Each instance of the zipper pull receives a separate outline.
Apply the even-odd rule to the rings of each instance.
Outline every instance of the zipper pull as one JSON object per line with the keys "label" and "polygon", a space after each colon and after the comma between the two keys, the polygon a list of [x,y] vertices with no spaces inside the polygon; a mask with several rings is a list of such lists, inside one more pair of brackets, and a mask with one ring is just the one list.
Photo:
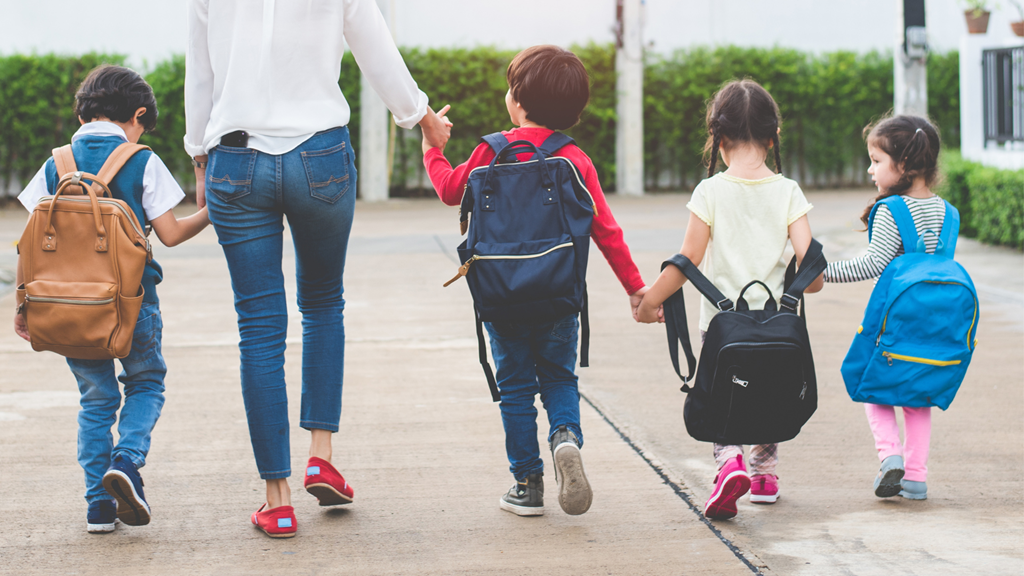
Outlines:
{"label": "zipper pull", "polygon": [[893,360],[892,355],[888,352],[883,352],[883,354],[882,354],[887,360],[889,366],[893,366]]}
{"label": "zipper pull", "polygon": [[882,334],[880,331],[876,339],[876,347],[879,345]]}
{"label": "zipper pull", "polygon": [[18,315],[22,314],[25,308],[25,303],[24,301],[16,307],[16,315]]}
{"label": "zipper pull", "polygon": [[472,262],[476,259],[475,255],[468,260],[461,266],[459,267],[458,272],[452,279],[443,284],[443,287],[447,287],[462,277],[467,275]]}

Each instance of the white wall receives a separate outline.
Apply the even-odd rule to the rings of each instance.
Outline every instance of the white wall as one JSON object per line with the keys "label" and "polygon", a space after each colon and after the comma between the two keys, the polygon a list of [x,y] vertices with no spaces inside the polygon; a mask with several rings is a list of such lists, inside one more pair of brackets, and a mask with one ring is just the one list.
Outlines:
{"label": "white wall", "polygon": [[[890,49],[894,42],[898,0],[646,0],[645,39],[655,51],[663,52],[694,45],[733,44],[752,46],[779,45],[814,51]],[[103,51],[129,54],[131,64],[142,68],[185,50],[185,0],[0,0],[0,54]],[[612,42],[615,0],[382,0],[393,2],[397,13],[397,35],[400,44],[427,47],[494,45],[512,49],[540,43],[570,44],[591,41]],[[925,0],[932,47],[942,52],[957,48],[966,27],[958,0]],[[1002,2],[1003,7],[991,15],[990,36],[1010,36],[1009,20],[1017,18],[1008,2]]]}

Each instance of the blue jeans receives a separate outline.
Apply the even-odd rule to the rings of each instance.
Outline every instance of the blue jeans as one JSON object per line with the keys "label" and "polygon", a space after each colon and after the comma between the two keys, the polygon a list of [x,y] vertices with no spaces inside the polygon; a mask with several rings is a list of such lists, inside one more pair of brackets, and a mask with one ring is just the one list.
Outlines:
{"label": "blue jeans", "polygon": [[[81,410],[78,416],[78,461],[84,470],[86,483],[86,501],[91,502],[110,498],[102,484],[102,478],[115,456],[120,455],[131,460],[138,467],[143,467],[150,447],[151,433],[160,415],[164,400],[164,382],[166,367],[161,351],[162,329],[163,325],[158,303],[143,303],[134,332],[131,353],[119,361],[123,371],[115,377],[114,360],[85,360],[68,358],[67,362],[77,380],[81,396]],[[118,380],[124,385],[124,403],[118,424],[119,442],[114,446],[111,429],[118,417],[117,412],[122,403]]]}
{"label": "blue jeans", "polygon": [[506,437],[506,449],[511,471],[517,480],[524,480],[528,475],[544,471],[538,443],[537,412],[534,399],[538,393],[548,416],[549,426],[548,440],[560,425],[564,425],[575,434],[582,446],[583,437],[580,427],[579,394],[575,368],[577,356],[578,320],[576,315],[569,315],[553,323],[529,324],[509,322],[484,323],[490,337],[492,355],[496,366],[496,378],[501,398],[499,405]]}
{"label": "blue jeans", "polygon": [[233,286],[240,336],[241,386],[256,464],[262,479],[287,478],[290,474],[289,427],[284,367],[287,325],[287,306],[282,269],[283,217],[288,219],[296,255],[297,297],[303,326],[302,381],[300,427],[337,432],[341,413],[345,335],[343,323],[344,304],[342,279],[356,196],[356,173],[348,130],[344,126],[315,134],[295,149],[282,155],[269,155],[252,149],[217,146],[209,152],[206,186],[210,218],[225,254]]}

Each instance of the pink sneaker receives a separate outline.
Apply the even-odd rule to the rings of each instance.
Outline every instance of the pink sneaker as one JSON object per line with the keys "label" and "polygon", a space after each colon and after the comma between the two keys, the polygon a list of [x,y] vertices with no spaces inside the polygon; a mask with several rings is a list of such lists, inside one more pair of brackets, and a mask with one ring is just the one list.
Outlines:
{"label": "pink sneaker", "polygon": [[751,477],[751,491],[750,502],[760,504],[772,504],[776,502],[779,496],[778,479],[776,475],[755,475]]}
{"label": "pink sneaker", "polygon": [[736,501],[750,489],[751,481],[744,466],[742,456],[738,456],[729,461],[720,469],[716,478],[716,486],[711,496],[705,505],[705,516],[714,519],[726,519],[734,517],[737,513]]}

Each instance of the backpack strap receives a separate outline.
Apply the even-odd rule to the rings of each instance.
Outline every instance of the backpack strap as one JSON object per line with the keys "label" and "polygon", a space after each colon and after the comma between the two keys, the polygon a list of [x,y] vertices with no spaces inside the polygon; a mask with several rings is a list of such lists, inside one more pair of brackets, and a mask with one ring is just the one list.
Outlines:
{"label": "backpack strap", "polygon": [[108,157],[96,177],[100,181],[109,186],[110,182],[129,159],[142,150],[151,150],[148,146],[126,142],[119,145]]}
{"label": "backpack strap", "polygon": [[882,204],[886,205],[894,219],[901,237],[905,253],[912,253],[916,251],[919,238],[913,218],[906,204],[900,195],[896,195],[881,200],[875,204],[869,217],[868,233],[870,243],[876,212]]}
{"label": "backpack strap", "polygon": [[580,368],[589,367],[589,346],[590,334],[589,315],[588,311],[589,305],[589,297],[587,291],[586,284],[584,283],[583,301],[580,313],[580,325],[581,329],[580,340]]}
{"label": "backpack strap", "polygon": [[76,172],[77,168],[72,150],[72,146],[68,144],[54,149],[53,148],[52,152],[56,167],[58,180],[65,175],[71,173]]}
{"label": "backpack strap", "polygon": [[499,402],[501,398],[493,371],[489,364],[487,357],[487,350],[483,332],[483,323],[480,317],[478,310],[474,307],[476,319],[476,331],[478,339],[478,346],[479,360],[484,371],[492,397],[492,401]]}
{"label": "backpack strap", "polygon": [[818,241],[812,238],[798,271],[796,272],[784,293],[780,298],[780,306],[796,314],[799,305],[803,298],[803,293],[810,284],[814,282],[827,267],[827,261],[823,255],[822,246]]}
{"label": "backpack strap", "polygon": [[687,257],[680,254],[675,254],[662,264],[662,271],[669,265],[676,266],[693,285],[696,289],[721,311],[730,310],[734,308],[734,303],[718,290]]}
{"label": "backpack strap", "polygon": [[500,153],[504,147],[508,145],[509,141],[501,131],[486,135],[481,138],[483,142],[487,143],[492,150],[496,155]]}
{"label": "backpack strap", "polygon": [[546,157],[551,157],[560,149],[567,145],[576,143],[571,137],[570,137],[560,132],[555,131],[545,139],[539,148],[540,152]]}
{"label": "backpack strap", "polygon": [[936,249],[936,254],[942,255],[951,259],[954,258],[960,225],[960,218],[958,210],[950,203],[944,200],[945,206],[945,212],[943,226],[939,236],[939,243]]}

